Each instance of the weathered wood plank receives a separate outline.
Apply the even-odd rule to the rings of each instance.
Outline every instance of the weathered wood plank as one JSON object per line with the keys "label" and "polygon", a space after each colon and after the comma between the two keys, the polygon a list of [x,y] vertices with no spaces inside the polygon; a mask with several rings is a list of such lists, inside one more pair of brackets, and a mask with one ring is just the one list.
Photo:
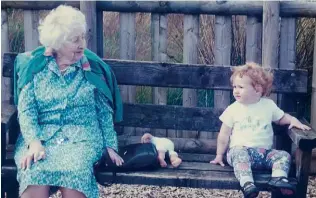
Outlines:
{"label": "weathered wood plank", "polygon": [[[216,16],[215,31],[215,64],[218,65],[231,65],[231,59],[232,39],[232,24],[231,17],[220,16]],[[218,91],[214,91],[214,107],[217,108],[226,108],[230,103],[230,92],[228,91],[224,91],[220,90]]]}
{"label": "weathered wood plank", "polygon": [[25,47],[25,51],[29,51],[34,49],[38,46],[40,45],[39,38],[38,26],[39,24],[39,11],[36,11],[24,10],[24,37]]}
{"label": "weathered wood plank", "polygon": [[[184,18],[184,28],[183,49],[183,63],[190,64],[197,64],[198,62],[198,56],[199,34],[199,15],[185,15]],[[183,94],[182,103],[184,107],[192,107],[197,106],[198,99],[197,98],[197,90],[193,89],[183,89]],[[196,131],[187,132],[189,131],[183,131],[178,133],[178,137],[182,137],[193,138],[198,136],[198,132]]]}
{"label": "weathered wood plank", "polygon": [[[105,11],[124,12],[142,12],[165,13],[201,14],[226,15],[248,15],[252,16],[255,15],[259,16],[262,15],[262,2],[260,1],[251,2],[243,1],[223,1],[215,2],[209,1],[193,2],[195,1],[185,3],[173,1],[166,2],[150,1],[104,1],[97,1],[97,8]],[[1,9],[9,8],[33,10],[42,10],[55,8],[59,5],[64,4],[70,5],[79,8],[79,1],[5,1],[1,3]],[[316,5],[312,2],[281,1],[280,4],[280,15],[287,17],[316,17]]]}
{"label": "weathered wood plank", "polygon": [[99,42],[101,41],[98,41],[96,35],[97,35],[97,31],[96,10],[96,2],[94,1],[80,1],[80,11],[85,15],[87,27],[86,37],[87,47],[88,48],[92,51],[96,53],[97,53],[97,42]]}
{"label": "weathered wood plank", "polygon": [[103,40],[104,40],[103,31],[103,11],[101,11],[97,9],[96,12],[96,27],[97,27],[96,31],[97,47],[97,55],[100,57],[104,57],[104,51],[103,47],[104,43]]}
{"label": "weathered wood plank", "polygon": [[[313,149],[316,148],[316,130],[312,128],[311,130],[305,131],[295,128],[293,128],[289,130],[288,131],[289,136],[295,145],[299,148],[304,151],[308,151]],[[307,125],[310,125],[304,120],[302,120],[303,123]]]}
{"label": "weathered wood plank", "polygon": [[131,104],[124,104],[124,110],[123,121],[117,124],[123,126],[125,126],[165,129],[192,130],[196,130],[199,131],[203,130],[208,131],[218,131],[220,126],[220,122],[218,117],[223,110],[210,108],[200,107],[189,107],[157,105]]}
{"label": "weathered wood plank", "polygon": [[[1,104],[1,119],[2,127],[5,127],[5,132],[8,129],[12,121],[16,120],[17,118],[17,109],[14,105],[10,105],[9,101],[3,101]],[[5,138],[4,136],[3,138]]]}
{"label": "weathered wood plank", "polygon": [[[109,182],[129,184],[142,184],[149,185],[170,186],[182,187],[205,188],[228,189],[239,189],[240,187],[238,181],[232,172],[207,171],[193,170],[166,169],[165,169],[160,169],[153,171],[144,171],[125,173],[117,173],[115,178],[113,178],[112,173],[106,172],[101,172],[97,173],[97,177],[101,183],[107,183]],[[264,190],[266,190],[266,185],[270,178],[272,174],[254,174],[255,185]]]}
{"label": "weathered wood plank", "polygon": [[[8,20],[7,11],[2,9],[1,12],[1,58],[3,61],[3,56],[5,52],[9,52],[9,39],[8,24]],[[11,97],[11,93],[12,89],[11,88],[11,84],[10,79],[6,77],[2,77],[1,80],[1,102],[4,101],[9,101]],[[1,67],[2,70],[0,71],[3,71],[4,64],[2,64]]]}
{"label": "weathered wood plank", "polygon": [[[275,1],[277,2],[263,2],[263,33],[262,38],[263,36],[262,47],[262,66],[264,67],[277,68],[279,67],[279,60],[278,62],[279,56],[279,6],[280,8],[279,2]],[[275,94],[271,94],[270,97],[272,99],[277,103],[277,95]]]}
{"label": "weathered wood plank", "polygon": [[298,183],[296,190],[296,197],[305,198],[306,198],[307,192],[307,188],[308,184],[309,174],[311,162],[311,150],[305,151],[302,150],[298,148],[296,152],[296,176]]}
{"label": "weathered wood plank", "polygon": [[[129,60],[135,60],[136,56],[136,34],[135,27],[136,13],[132,13],[128,12],[130,13],[120,13],[119,15],[120,27],[120,59]],[[120,86],[120,88],[122,99],[125,102],[135,103],[136,99],[136,86],[125,85],[124,86]],[[135,128],[126,127],[125,129],[124,127],[124,135],[135,135]]]}
{"label": "weathered wood plank", "polygon": [[[230,78],[231,74],[231,67],[225,66],[196,65],[192,64],[189,66],[185,64],[161,63],[141,61],[131,61],[107,59],[104,61],[111,66],[116,76],[118,83],[124,85],[136,85],[151,86],[172,87],[187,88],[204,89],[227,90],[231,90]],[[275,78],[273,85],[273,91],[282,93],[286,92],[291,93],[307,93],[307,72],[304,70],[284,70],[275,68],[273,70]],[[15,53],[5,53],[3,60],[3,76],[8,77],[13,77],[13,66],[16,55]]]}
{"label": "weathered wood plank", "polygon": [[[153,61],[162,62],[167,62],[167,15],[163,14],[152,14],[151,17],[151,41],[152,45],[151,57]],[[167,103],[167,89],[165,88],[157,87],[153,87],[152,92],[152,98],[153,104],[166,105]],[[160,129],[153,129],[152,132],[153,135],[164,136],[166,136],[167,132],[166,130]]]}
{"label": "weathered wood plank", "polygon": [[262,52],[261,48],[262,44],[262,19],[258,17],[252,17],[248,16],[247,19],[247,25],[246,44],[246,62],[253,62],[261,64],[262,62]]}

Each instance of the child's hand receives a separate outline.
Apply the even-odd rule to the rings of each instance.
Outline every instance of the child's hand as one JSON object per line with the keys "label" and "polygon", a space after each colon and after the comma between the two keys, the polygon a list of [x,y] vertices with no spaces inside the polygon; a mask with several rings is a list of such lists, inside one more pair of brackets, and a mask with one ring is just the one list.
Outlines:
{"label": "child's hand", "polygon": [[225,166],[223,162],[223,155],[216,155],[216,158],[213,160],[209,162],[213,164],[218,164],[224,167]]}
{"label": "child's hand", "polygon": [[40,160],[45,158],[45,149],[41,142],[37,140],[33,141],[29,144],[29,148],[27,154],[23,159],[22,157],[21,165],[20,163],[22,169],[25,170],[25,168],[28,168],[28,170],[31,166],[32,160],[35,163]]}
{"label": "child's hand", "polygon": [[309,130],[312,129],[308,126],[301,123],[297,118],[293,117],[292,117],[290,122],[289,129],[290,129],[294,127],[295,127],[299,129],[305,130]]}

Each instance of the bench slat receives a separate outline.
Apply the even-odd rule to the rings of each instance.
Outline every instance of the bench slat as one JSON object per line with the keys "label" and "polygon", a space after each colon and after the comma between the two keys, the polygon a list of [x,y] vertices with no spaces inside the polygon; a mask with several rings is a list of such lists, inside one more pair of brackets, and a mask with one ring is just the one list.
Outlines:
{"label": "bench slat", "polygon": [[[228,189],[239,189],[239,183],[235,176],[233,172],[206,171],[202,170],[192,170],[170,169],[159,169],[154,171],[143,171],[124,173],[116,173],[116,177],[113,177],[112,173],[108,172],[98,172],[97,177],[101,184],[110,183],[137,184],[155,185],[164,186],[188,187],[199,188],[205,188]],[[270,178],[272,174],[258,174],[254,173],[254,177],[256,185],[261,188],[265,189],[266,185]]]}
{"label": "bench slat", "polygon": [[[164,63],[140,61],[105,59],[103,60],[111,66],[115,74],[119,84],[128,85],[154,86],[157,87],[176,87],[183,88],[206,89],[231,90],[230,78],[231,74],[231,67],[227,66],[217,66],[190,64],[184,64]],[[273,91],[280,93],[307,93],[307,71],[303,70],[292,70],[274,69],[275,79],[273,85]],[[14,60],[17,54],[15,53],[5,53],[3,59],[3,77],[13,77],[13,68]]]}
{"label": "bench slat", "polygon": [[222,111],[217,109],[210,108],[196,107],[187,107],[167,105],[135,104],[124,104],[123,121],[116,125],[125,126],[151,128],[171,129],[186,130],[209,131],[218,131],[221,123],[218,118]]}

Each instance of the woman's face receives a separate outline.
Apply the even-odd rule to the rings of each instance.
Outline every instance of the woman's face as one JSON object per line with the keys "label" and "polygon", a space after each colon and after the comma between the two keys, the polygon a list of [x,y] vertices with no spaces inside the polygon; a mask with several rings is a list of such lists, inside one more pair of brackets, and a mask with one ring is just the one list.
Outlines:
{"label": "woman's face", "polygon": [[81,34],[76,34],[76,35],[69,38],[65,43],[57,52],[60,57],[67,62],[68,62],[71,64],[76,62],[81,59],[82,55],[83,57],[84,48],[86,47],[86,43],[85,34],[83,33]]}

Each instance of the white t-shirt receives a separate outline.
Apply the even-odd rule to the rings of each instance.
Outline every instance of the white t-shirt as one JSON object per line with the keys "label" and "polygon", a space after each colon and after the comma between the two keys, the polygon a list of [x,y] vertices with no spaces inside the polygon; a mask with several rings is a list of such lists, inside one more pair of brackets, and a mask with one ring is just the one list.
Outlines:
{"label": "white t-shirt", "polygon": [[230,143],[229,147],[239,146],[254,147],[260,148],[271,149],[273,142],[273,136],[272,121],[278,121],[284,116],[284,112],[275,104],[273,100],[266,98],[261,98],[260,101],[254,104],[246,105],[242,104],[237,101],[230,105],[226,109],[219,118],[223,123],[232,128],[232,133],[230,137]]}

